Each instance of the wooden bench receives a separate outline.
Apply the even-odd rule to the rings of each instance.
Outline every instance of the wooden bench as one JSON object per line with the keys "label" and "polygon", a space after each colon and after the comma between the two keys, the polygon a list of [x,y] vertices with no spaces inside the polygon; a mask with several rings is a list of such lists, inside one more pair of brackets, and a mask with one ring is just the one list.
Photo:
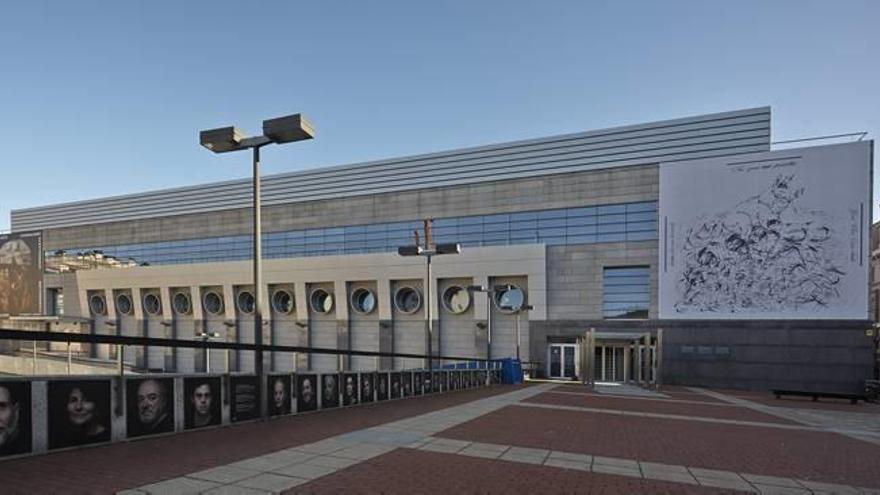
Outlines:
{"label": "wooden bench", "polygon": [[856,404],[859,400],[866,401],[866,396],[859,394],[828,392],[805,391],[789,390],[783,390],[775,389],[771,391],[775,395],[776,399],[780,399],[782,395],[790,396],[811,397],[814,402],[818,400],[820,397],[825,398],[842,399],[849,400],[851,404]]}

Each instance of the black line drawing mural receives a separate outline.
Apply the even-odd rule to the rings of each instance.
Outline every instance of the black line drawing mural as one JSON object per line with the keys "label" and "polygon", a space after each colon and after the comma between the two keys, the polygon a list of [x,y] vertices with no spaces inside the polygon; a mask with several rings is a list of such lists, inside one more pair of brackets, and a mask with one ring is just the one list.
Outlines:
{"label": "black line drawing mural", "polygon": [[834,260],[834,253],[839,250],[835,236],[834,223],[824,211],[803,209],[798,205],[806,192],[793,173],[777,175],[765,190],[738,203],[726,211],[710,216],[699,217],[685,232],[681,252],[681,270],[677,285],[679,299],[673,304],[677,313],[701,312],[706,313],[766,312],[789,311],[825,307],[840,297],[841,280],[845,273]]}

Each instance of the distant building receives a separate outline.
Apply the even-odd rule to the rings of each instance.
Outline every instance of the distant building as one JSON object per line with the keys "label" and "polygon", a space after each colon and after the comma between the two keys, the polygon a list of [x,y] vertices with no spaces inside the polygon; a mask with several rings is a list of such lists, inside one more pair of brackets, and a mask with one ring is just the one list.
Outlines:
{"label": "distant building", "polygon": [[[770,108],[765,107],[269,176],[263,179],[264,272],[268,305],[265,343],[408,353],[426,352],[425,304],[433,305],[435,350],[445,356],[514,357],[519,329],[522,360],[535,362],[538,375],[558,378],[584,376],[587,362],[597,380],[618,381],[645,380],[654,361],[665,383],[745,388],[789,387],[853,390],[872,372],[867,285],[867,241],[862,242],[870,225],[870,200],[861,188],[833,192],[853,200],[855,215],[823,232],[812,230],[808,208],[797,203],[816,191],[785,175],[800,166],[802,157],[838,152],[863,157],[871,141],[758,158],[753,154],[770,152]],[[201,330],[220,333],[222,340],[253,341],[249,179],[232,181],[17,210],[11,214],[13,232],[41,231],[48,268],[43,280],[49,309],[63,304],[65,314],[92,318],[91,332],[192,339]],[[435,258],[433,279],[426,282],[424,259],[398,257],[396,247],[409,244],[424,219],[432,219],[437,242],[461,242],[463,253]],[[150,349],[126,357],[130,364],[147,369],[188,372],[204,369],[202,351]],[[296,364],[289,355],[275,354],[266,363],[273,370],[335,370],[341,363],[332,355],[301,356]],[[689,211],[688,201],[729,201],[732,193],[743,195],[724,214],[707,210],[701,227],[672,221]],[[733,179],[766,172],[772,164],[778,180],[755,192],[740,190],[735,179],[712,182],[715,171],[742,171]],[[343,369],[396,369],[421,366],[417,360],[353,357],[342,362]],[[775,230],[793,211],[800,215],[787,233],[750,233],[710,240],[725,228]],[[591,328],[597,333],[595,355],[587,361],[576,342]],[[254,357],[243,351],[230,357],[230,370],[252,370]],[[473,284],[495,288],[494,301],[466,289]],[[752,225],[730,227],[744,208],[750,212]],[[224,353],[213,352],[211,370],[225,369]],[[521,300],[535,309],[518,312],[508,306]],[[854,268],[838,268],[844,248]],[[759,249],[779,258],[771,270]],[[691,182],[680,167],[699,165]],[[765,244],[774,239],[789,246],[785,252]],[[432,301],[425,301],[425,283],[434,287]],[[109,357],[111,350],[98,348],[99,357]]]}

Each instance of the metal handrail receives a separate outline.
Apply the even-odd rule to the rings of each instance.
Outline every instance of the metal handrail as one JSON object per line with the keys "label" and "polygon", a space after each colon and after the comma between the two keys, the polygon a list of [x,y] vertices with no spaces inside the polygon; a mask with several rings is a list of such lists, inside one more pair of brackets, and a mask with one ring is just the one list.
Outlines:
{"label": "metal handrail", "polygon": [[[182,348],[224,349],[269,352],[273,351],[354,356],[393,357],[428,359],[428,355],[421,354],[350,350],[266,344],[219,342],[148,337],[71,333],[47,331],[31,331],[0,328],[0,339],[51,342],[69,342],[96,344],[105,344],[131,346],[148,346]],[[492,362],[497,362],[501,359],[491,359],[471,357],[445,356],[432,356],[433,360]]]}

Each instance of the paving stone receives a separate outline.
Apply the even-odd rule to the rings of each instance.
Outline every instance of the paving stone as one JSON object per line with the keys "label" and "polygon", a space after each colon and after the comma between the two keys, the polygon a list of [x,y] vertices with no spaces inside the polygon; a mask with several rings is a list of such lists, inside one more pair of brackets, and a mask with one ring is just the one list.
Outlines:
{"label": "paving stone", "polygon": [[592,472],[606,474],[611,474],[638,478],[642,478],[641,472],[637,469],[630,468],[619,466],[596,464],[594,460],[591,470]]}
{"label": "paving stone", "polygon": [[240,481],[236,485],[243,487],[261,490],[269,491],[273,493],[279,493],[299,485],[306,483],[309,479],[298,477],[293,477],[280,475],[269,473],[265,473],[255,477]]}
{"label": "paving stone", "polygon": [[362,461],[330,456],[317,456],[306,461],[302,464],[314,465],[339,469],[343,469],[352,465],[357,464]]}
{"label": "paving stone", "polygon": [[703,479],[712,479],[736,481],[746,481],[740,475],[735,472],[700,468],[689,468],[691,474],[695,476],[698,480]]}
{"label": "paving stone", "polygon": [[454,445],[444,444],[435,442],[431,442],[422,446],[417,450],[422,450],[441,453],[454,454],[458,453],[466,447],[459,445],[452,444]]}
{"label": "paving stone", "polygon": [[705,478],[697,477],[697,480],[701,486],[704,486],[718,488],[734,490],[745,492],[757,493],[759,491],[749,483],[741,478],[738,480],[714,478]]}
{"label": "paving stone", "polygon": [[305,464],[297,464],[276,470],[273,474],[278,474],[291,477],[302,478],[311,480],[317,478],[336,472],[338,469],[333,467]]}
{"label": "paving stone", "polygon": [[621,468],[635,470],[639,471],[639,462],[634,460],[600,456],[593,456],[593,466],[597,465]]}
{"label": "paving stone", "polygon": [[229,465],[235,467],[260,471],[265,472],[273,471],[279,468],[303,462],[316,456],[316,454],[296,451],[281,451],[283,452],[258,457],[237,462]]}
{"label": "paving stone", "polygon": [[431,444],[450,446],[457,446],[462,448],[466,447],[471,444],[471,442],[462,440],[451,439],[441,438],[436,438]]}
{"label": "paving stone", "polygon": [[798,480],[798,482],[814,492],[822,492],[847,495],[859,495],[860,491],[854,487],[847,485],[834,484],[803,480]]}
{"label": "paving stone", "polygon": [[783,487],[803,489],[805,487],[793,479],[789,478],[777,477],[760,475],[756,475],[745,473],[740,473],[741,476],[748,481],[754,484]]}
{"label": "paving stone", "polygon": [[265,495],[268,491],[234,485],[224,485],[201,493],[204,495]]}
{"label": "paving stone", "polygon": [[139,490],[133,489],[129,489],[127,490],[117,491],[115,495],[144,495],[147,493],[146,492]]}
{"label": "paving stone", "polygon": [[698,484],[697,480],[689,474],[682,474],[665,471],[654,471],[644,472],[643,470],[643,478],[661,481],[667,481],[690,484]]}
{"label": "paving stone", "polygon": [[251,469],[247,469],[228,465],[224,465],[193,473],[188,474],[187,477],[216,482],[222,484],[229,484],[240,480],[258,475],[261,471]]}
{"label": "paving stone", "polygon": [[554,458],[547,458],[544,462],[544,466],[564,468],[567,469],[573,469],[586,471],[590,471],[590,465],[584,461],[580,461],[564,459]]}
{"label": "paving stone", "polygon": [[332,456],[357,460],[365,460],[395,450],[395,447],[391,446],[361,444],[345,449],[333,452]]}
{"label": "paving stone", "polygon": [[151,495],[197,494],[219,486],[220,484],[208,481],[184,477],[180,477],[141,487],[139,489]]}
{"label": "paving stone", "polygon": [[553,459],[573,461],[588,463],[592,463],[592,456],[585,454],[567,452],[555,451],[551,451],[549,455],[548,459]]}
{"label": "paving stone", "polygon": [[765,485],[756,483],[752,483],[756,490],[763,495],[794,495],[811,494],[812,492],[804,488],[786,487],[770,485]]}
{"label": "paving stone", "polygon": [[492,459],[498,459],[504,452],[502,451],[484,450],[471,447],[468,447],[457,453],[465,456]]}
{"label": "paving stone", "polygon": [[549,450],[543,449],[538,449],[519,447],[512,447],[499,458],[502,460],[534,464],[542,464],[549,454]]}
{"label": "paving stone", "polygon": [[648,462],[640,462],[640,468],[647,478],[649,473],[678,475],[683,475],[689,477],[693,477],[685,466]]}

